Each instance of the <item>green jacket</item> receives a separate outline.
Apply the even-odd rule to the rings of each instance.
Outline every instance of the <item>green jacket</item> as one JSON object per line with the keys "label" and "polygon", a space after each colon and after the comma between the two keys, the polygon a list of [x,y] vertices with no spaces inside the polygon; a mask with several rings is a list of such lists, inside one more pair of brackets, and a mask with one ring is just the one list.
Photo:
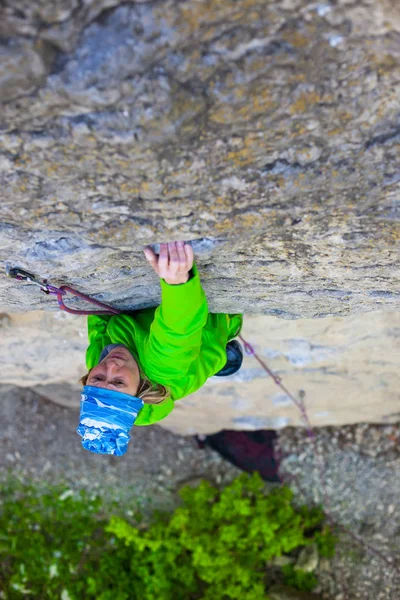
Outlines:
{"label": "green jacket", "polygon": [[207,379],[222,369],[226,363],[226,344],[239,334],[242,328],[243,314],[209,313],[207,301],[200,279],[196,264],[194,263],[187,283],[178,285],[170,285],[160,278],[162,296],[160,306],[135,311],[129,315],[88,315],[88,330],[89,346],[86,352],[86,365],[89,370],[98,364],[102,349],[109,344],[116,343],[124,344],[131,352],[138,364],[141,375],[145,374],[152,383],[160,383],[171,390],[171,396],[158,405],[145,404],[135,421],[135,425],[149,425],[157,422],[166,417],[173,409],[175,401],[193,393],[205,384]]}

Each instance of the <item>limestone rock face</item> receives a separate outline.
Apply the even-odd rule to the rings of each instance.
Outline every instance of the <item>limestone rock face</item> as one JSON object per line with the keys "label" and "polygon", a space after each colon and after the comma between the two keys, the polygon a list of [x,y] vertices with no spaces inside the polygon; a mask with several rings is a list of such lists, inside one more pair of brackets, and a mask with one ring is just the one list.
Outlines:
{"label": "limestone rock face", "polygon": [[[400,5],[390,0],[328,3],[291,0],[266,2],[258,0],[134,2],[111,0],[4,1],[1,8],[0,85],[0,170],[2,186],[0,216],[0,259],[77,288],[126,309],[154,305],[158,299],[158,282],[142,263],[140,251],[144,244],[177,239],[208,243],[208,258],[198,255],[211,310],[275,315],[290,319],[345,315],[399,306],[399,193]],[[17,289],[12,281],[0,279],[0,306],[6,311],[51,310],[44,296]]]}
{"label": "limestone rock face", "polygon": [[[63,320],[54,297],[45,296],[38,287],[5,277],[5,268],[18,266],[56,285],[66,284],[121,310],[133,310],[159,304],[160,284],[142,255],[144,245],[184,239],[192,244],[211,312],[242,312],[255,319],[273,319],[258,325],[265,358],[270,350],[270,327],[280,327],[279,337],[297,339],[296,344],[283,341],[278,353],[283,371],[291,353],[304,352],[314,360],[313,337],[347,317],[342,338],[323,338],[327,363],[292,381],[295,389],[307,387],[307,397],[318,398],[317,423],[354,422],[369,397],[362,420],[380,420],[393,413],[397,390],[393,380],[400,355],[395,315],[400,303],[399,274],[400,166],[400,4],[391,0],[329,1],[289,0],[166,0],[162,2],[107,0],[3,0],[0,10],[0,253],[1,352],[1,381],[4,385],[45,386],[40,391],[68,403],[77,390],[75,380],[84,373],[84,353],[87,343],[84,321]],[[247,366],[237,377],[237,384],[213,380],[201,393],[226,404],[242,388],[230,416],[218,424],[245,427],[240,411],[254,419],[258,412],[247,398],[273,396],[258,368],[249,376],[258,391],[246,387]],[[297,416],[272,401],[248,427],[278,426],[282,418],[295,425]],[[193,407],[191,424],[175,410],[169,426],[185,430],[198,423],[201,431],[215,430],[215,422],[203,422]],[[361,338],[374,326],[377,332],[357,353],[352,344],[353,325]],[[56,346],[46,336],[48,326],[60,343]],[[365,368],[363,352],[375,357]],[[325,407],[340,398],[340,410]],[[330,390],[323,393],[314,377]],[[292,328],[306,328],[297,335]]]}
{"label": "limestone rock face", "polygon": [[18,40],[11,40],[8,44],[0,46],[0,97],[3,102],[12,100],[22,95],[27,95],[32,92],[42,84],[46,78],[49,61],[55,53],[50,46],[40,43],[36,44],[22,43]]}

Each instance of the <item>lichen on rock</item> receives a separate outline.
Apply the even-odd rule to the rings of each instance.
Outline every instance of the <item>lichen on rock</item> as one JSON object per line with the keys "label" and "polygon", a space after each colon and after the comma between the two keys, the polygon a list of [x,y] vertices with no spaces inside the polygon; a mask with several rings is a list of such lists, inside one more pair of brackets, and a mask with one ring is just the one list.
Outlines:
{"label": "lichen on rock", "polygon": [[[219,245],[219,251],[198,259],[211,311],[245,312],[291,319],[353,314],[398,307],[399,209],[399,138],[398,115],[399,83],[398,7],[389,2],[348,4],[311,4],[305,0],[263,3],[259,0],[138,2],[57,0],[35,3],[6,0],[1,9],[2,34],[0,168],[2,191],[0,234],[0,259],[93,294],[106,293],[108,301],[127,309],[158,302],[158,281],[142,268],[141,250],[144,245],[181,238],[194,243],[206,238]],[[14,281],[0,280],[0,303],[4,311],[52,310],[44,297],[18,293]],[[128,279],[120,272],[128,260],[134,275]],[[143,275],[145,285],[134,286],[134,276]],[[217,285],[229,272],[229,287]],[[370,29],[374,17],[379,26],[377,33]]]}

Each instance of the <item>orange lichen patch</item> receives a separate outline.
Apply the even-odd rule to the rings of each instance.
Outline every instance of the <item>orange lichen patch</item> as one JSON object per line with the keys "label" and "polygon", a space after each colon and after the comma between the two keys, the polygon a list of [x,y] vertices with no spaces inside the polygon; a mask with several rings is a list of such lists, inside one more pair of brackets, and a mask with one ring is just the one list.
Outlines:
{"label": "orange lichen patch", "polygon": [[263,215],[258,214],[251,212],[252,213],[238,214],[236,218],[226,218],[221,222],[215,223],[215,229],[220,233],[230,231],[234,228],[236,230],[248,230],[252,228],[257,227],[263,223],[264,217]]}
{"label": "orange lichen patch", "polygon": [[122,183],[118,185],[119,189],[119,190],[127,194],[136,196],[140,193],[140,189],[136,187],[131,187],[126,183]]}
{"label": "orange lichen patch", "polygon": [[214,205],[216,209],[216,212],[218,212],[218,209],[230,209],[232,208],[231,203],[228,198],[219,196],[214,201]]}
{"label": "orange lichen patch", "polygon": [[[250,9],[257,8],[259,4],[259,0],[242,0],[239,5],[233,0],[203,0],[202,2],[188,3],[178,5],[179,17],[175,19],[174,26],[182,30],[192,34],[200,30],[201,25],[205,24],[207,25],[224,20],[225,21],[246,20],[246,13]],[[168,19],[168,13],[162,11],[162,17]]]}
{"label": "orange lichen patch", "polygon": [[116,157],[115,162],[120,166],[126,168],[128,168],[132,166],[129,161],[124,160],[117,158]]}
{"label": "orange lichen patch", "polygon": [[46,171],[48,176],[50,177],[50,176],[59,171],[59,165],[55,164],[50,164],[52,165],[47,165]]}
{"label": "orange lichen patch", "polygon": [[227,218],[222,221],[217,223],[215,223],[214,228],[218,233],[221,233],[229,231],[232,229],[232,220],[228,218]]}
{"label": "orange lichen patch", "polygon": [[282,38],[293,46],[297,48],[302,48],[307,46],[310,42],[310,39],[296,31],[286,31],[282,34]]}
{"label": "orange lichen patch", "polygon": [[231,107],[226,104],[216,104],[210,112],[209,115],[209,120],[213,122],[218,124],[231,123],[234,121],[234,114]]}
{"label": "orange lichen patch", "polygon": [[239,118],[250,118],[254,117],[256,113],[264,113],[272,109],[277,108],[277,103],[272,100],[268,91],[269,90],[262,90],[259,94],[253,95],[248,99],[248,103],[243,107],[239,109],[238,114]]}
{"label": "orange lichen patch", "polygon": [[290,82],[288,83],[298,82],[302,82],[306,81],[306,75],[303,73],[297,73],[299,74],[291,75],[288,80]]}
{"label": "orange lichen patch", "polygon": [[372,52],[368,57],[370,62],[374,65],[377,69],[378,74],[382,75],[391,71],[394,69],[399,68],[399,61],[395,57],[390,54],[383,55],[376,55]]}
{"label": "orange lichen patch", "polygon": [[306,93],[302,93],[294,104],[291,105],[290,110],[291,114],[303,113],[307,111],[311,107],[321,101],[321,96],[313,91]]}
{"label": "orange lichen patch", "polygon": [[[260,113],[264,115],[276,109],[278,105],[271,97],[268,89],[250,89],[242,87],[234,87],[234,82],[232,81],[232,88],[233,102],[217,102],[212,108],[209,114],[209,119],[215,123],[228,124],[239,121],[246,121],[256,118]],[[235,104],[235,100],[239,105]]]}
{"label": "orange lichen patch", "polygon": [[371,123],[376,123],[378,122],[387,115],[388,109],[389,109],[387,99],[385,99],[378,107],[375,112],[374,118]]}
{"label": "orange lichen patch", "polygon": [[218,32],[218,28],[215,26],[210,26],[202,35],[202,41],[203,43],[214,39]]}
{"label": "orange lichen patch", "polygon": [[301,183],[302,185],[304,178],[305,180],[305,174],[301,173],[292,181],[293,185],[297,187],[297,186],[301,189],[303,189]]}
{"label": "orange lichen patch", "polygon": [[326,135],[333,136],[337,135],[343,132],[340,128],[334,128],[336,129],[329,130]]}
{"label": "orange lichen patch", "polygon": [[229,2],[224,3],[217,0],[216,1],[206,0],[205,2],[193,3],[179,5],[179,11],[180,15],[177,23],[175,24],[181,29],[188,29],[191,34],[199,30],[202,23],[211,23],[224,17],[227,17],[231,12],[230,8],[234,10],[234,6],[229,7]]}
{"label": "orange lichen patch", "polygon": [[168,188],[168,186],[167,186],[163,188],[162,192],[165,198],[172,197],[174,198],[179,197],[180,193],[181,195],[181,190],[178,188]]}
{"label": "orange lichen patch", "polygon": [[[246,20],[249,21],[256,21],[256,22],[260,21],[261,17],[259,12],[255,10],[250,10],[246,15]],[[262,14],[262,18],[266,21],[270,22],[272,21],[271,17],[271,13],[267,14],[263,12]]]}
{"label": "orange lichen patch", "polygon": [[273,175],[269,177],[270,180],[274,182],[277,187],[280,188],[284,187],[286,183],[285,178],[281,175]]}
{"label": "orange lichen patch", "polygon": [[[249,9],[256,7],[258,7],[260,4],[259,0],[242,0],[241,5],[242,8]],[[232,4],[236,5],[237,3],[235,2]]]}
{"label": "orange lichen patch", "polygon": [[231,161],[236,167],[240,167],[248,165],[254,162],[256,157],[260,150],[260,146],[263,142],[259,138],[255,138],[252,136],[248,136],[243,139],[243,144],[242,148],[232,151],[227,154],[227,161]]}
{"label": "orange lichen patch", "polygon": [[399,239],[400,241],[400,229],[398,228],[390,232],[390,236],[393,240],[397,242]]}
{"label": "orange lichen patch", "polygon": [[341,121],[348,122],[352,120],[354,118],[352,114],[346,111],[340,111],[338,114],[338,116]]}
{"label": "orange lichen patch", "polygon": [[[247,87],[242,87],[236,86],[232,91],[234,101],[237,101],[247,97],[247,95],[249,91]],[[234,81],[233,84],[234,86]]]}
{"label": "orange lichen patch", "polygon": [[233,20],[231,21],[238,21],[243,22],[245,18],[245,11],[242,10],[238,12],[237,13],[232,15],[231,19]]}
{"label": "orange lichen patch", "polygon": [[[246,69],[248,68],[250,72],[259,73],[264,71],[266,67],[267,67],[271,64],[268,60],[268,57],[262,56],[256,56],[254,55],[249,57],[249,59],[246,64]],[[272,58],[271,61],[272,63]]]}
{"label": "orange lichen patch", "polygon": [[296,137],[301,136],[307,133],[307,129],[303,126],[297,123],[293,126],[291,134],[292,137]]}
{"label": "orange lichen patch", "polygon": [[259,224],[263,219],[263,215],[259,215],[252,213],[248,213],[250,214],[240,214],[239,219],[240,217],[240,225],[241,227],[250,228],[255,226]]}

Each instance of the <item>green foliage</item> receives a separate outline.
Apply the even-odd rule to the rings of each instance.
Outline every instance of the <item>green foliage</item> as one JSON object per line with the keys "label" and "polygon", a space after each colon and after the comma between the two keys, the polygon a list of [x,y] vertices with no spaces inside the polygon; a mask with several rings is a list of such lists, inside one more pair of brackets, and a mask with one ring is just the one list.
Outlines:
{"label": "green foliage", "polygon": [[[160,597],[164,600],[199,597],[203,600],[226,599],[260,600],[266,597],[266,562],[274,558],[294,551],[314,542],[327,545],[331,534],[327,529],[319,533],[318,542],[314,533],[324,520],[322,510],[303,507],[296,510],[292,503],[293,496],[289,488],[278,488],[267,496],[263,493],[264,483],[258,474],[243,474],[221,492],[204,481],[196,490],[188,487],[180,491],[184,504],[167,518],[161,515],[146,531],[140,533],[120,518],[113,517],[107,529],[131,548],[135,557],[135,571],[139,576],[135,584],[136,596],[148,600],[155,600]],[[306,580],[309,586],[312,578],[299,575],[294,580],[294,585],[304,586]],[[191,596],[199,589],[203,590],[201,596]]]}
{"label": "green foliage", "polygon": [[[317,543],[321,553],[333,551],[335,541],[328,527],[323,527],[323,514],[318,508],[294,508],[292,492],[283,486],[265,496],[265,484],[258,474],[248,475],[244,473],[222,491],[203,481],[197,489],[186,487],[181,492],[183,504],[172,513],[155,513],[151,525],[138,527],[140,514],[132,524],[113,511],[110,520],[102,509],[101,501],[84,493],[64,492],[65,488],[55,487],[43,494],[37,493],[31,485],[7,491],[1,506],[0,523],[0,586],[7,600],[18,600],[31,597],[37,600],[149,600],[267,600],[270,580],[267,562],[286,553],[294,556],[306,545]],[[300,589],[310,589],[317,583],[314,576],[285,567],[280,575],[291,585]]]}
{"label": "green foliage", "polygon": [[69,591],[69,596],[64,593],[64,599],[96,598],[96,600],[128,600],[130,553],[120,545],[116,547],[104,529],[108,520],[101,512],[101,502],[99,498],[94,499],[84,492],[72,494],[62,486],[53,487],[41,494],[32,486],[14,482],[3,489],[0,517],[0,588],[9,600],[19,600],[30,597],[36,600],[59,600],[63,589]]}
{"label": "green foliage", "polygon": [[315,533],[315,542],[317,543],[318,549],[320,556],[327,558],[333,557],[335,553],[335,546],[338,541],[337,537],[333,535],[328,526],[325,526],[322,530]]}
{"label": "green foliage", "polygon": [[284,579],[286,584],[297,589],[305,591],[311,591],[316,586],[318,581],[314,573],[310,573],[300,569],[296,569],[293,565],[288,565],[281,568],[284,575]]}

